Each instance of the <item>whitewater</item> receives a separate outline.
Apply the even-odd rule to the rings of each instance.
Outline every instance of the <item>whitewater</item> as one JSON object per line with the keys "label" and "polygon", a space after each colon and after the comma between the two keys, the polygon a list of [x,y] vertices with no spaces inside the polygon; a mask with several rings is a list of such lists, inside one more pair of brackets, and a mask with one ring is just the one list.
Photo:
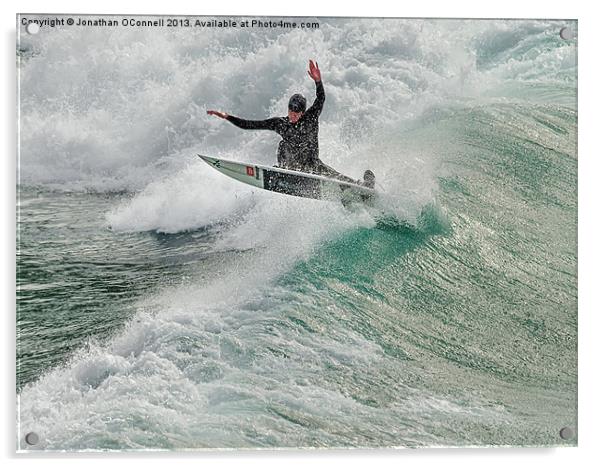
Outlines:
{"label": "whitewater", "polygon": [[[558,436],[563,426],[577,430],[577,21],[312,18],[282,18],[286,21],[320,23],[317,29],[43,28],[38,35],[19,34],[17,48],[19,83],[19,138],[17,227],[17,449],[26,451],[258,448],[406,447],[496,445],[556,446],[577,444]],[[306,72],[308,59],[318,60],[327,96],[320,120],[320,157],[329,165],[358,180],[366,169],[374,170],[383,199],[380,213],[256,190],[210,169],[196,154],[274,166],[279,136],[272,132],[244,131],[205,113],[214,108],[251,120],[285,115],[289,96],[300,91],[313,102],[315,85]],[[41,437],[36,446],[25,445],[24,436],[33,431]],[[571,41],[560,38],[559,30],[568,26],[575,32]]]}

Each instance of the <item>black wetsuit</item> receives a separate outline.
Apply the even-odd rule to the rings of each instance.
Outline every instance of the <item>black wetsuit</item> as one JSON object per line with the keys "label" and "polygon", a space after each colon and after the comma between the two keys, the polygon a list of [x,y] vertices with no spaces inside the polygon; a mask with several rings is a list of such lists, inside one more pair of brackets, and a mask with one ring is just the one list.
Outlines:
{"label": "black wetsuit", "polygon": [[264,120],[247,120],[232,116],[226,117],[230,122],[242,129],[269,130],[276,131],[283,139],[279,142],[277,157],[279,167],[288,169],[314,173],[338,178],[347,181],[355,181],[348,177],[344,176],[322,162],[319,158],[318,133],[319,127],[318,119],[322,110],[325,99],[324,85],[319,80],[316,84],[316,99],[312,105],[296,123],[291,123],[288,117],[277,117]]}

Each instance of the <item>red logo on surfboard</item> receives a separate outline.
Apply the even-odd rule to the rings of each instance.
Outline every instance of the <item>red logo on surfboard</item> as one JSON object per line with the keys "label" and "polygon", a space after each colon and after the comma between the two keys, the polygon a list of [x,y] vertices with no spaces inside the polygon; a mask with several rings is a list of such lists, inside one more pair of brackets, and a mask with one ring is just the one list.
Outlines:
{"label": "red logo on surfboard", "polygon": [[246,172],[248,176],[253,176],[255,175],[254,168],[255,167],[251,167],[247,166],[246,168]]}

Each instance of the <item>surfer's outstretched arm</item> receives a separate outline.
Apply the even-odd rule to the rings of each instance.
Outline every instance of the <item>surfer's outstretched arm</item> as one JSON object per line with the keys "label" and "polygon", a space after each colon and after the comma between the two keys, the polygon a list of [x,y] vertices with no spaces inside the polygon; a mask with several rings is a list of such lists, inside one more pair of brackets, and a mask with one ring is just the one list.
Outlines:
{"label": "surfer's outstretched arm", "polygon": [[216,116],[220,118],[228,120],[236,126],[243,129],[255,129],[276,130],[277,125],[280,119],[278,118],[272,118],[264,120],[247,120],[230,115],[224,112],[217,111],[213,110],[208,110],[206,114]]}
{"label": "surfer's outstretched arm", "polygon": [[276,117],[264,120],[248,120],[229,115],[228,115],[226,119],[236,126],[243,129],[262,130],[276,130],[277,125],[280,119]]}

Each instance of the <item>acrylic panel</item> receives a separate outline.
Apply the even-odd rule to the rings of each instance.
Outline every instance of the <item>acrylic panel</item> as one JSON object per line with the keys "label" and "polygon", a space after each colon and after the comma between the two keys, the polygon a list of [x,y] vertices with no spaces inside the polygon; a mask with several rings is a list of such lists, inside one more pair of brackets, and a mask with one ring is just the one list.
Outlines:
{"label": "acrylic panel", "polygon": [[515,20],[289,17],[107,16],[18,14],[17,18],[18,126],[17,245],[17,451],[359,448],[454,446],[573,446],[577,444],[577,20]]}

